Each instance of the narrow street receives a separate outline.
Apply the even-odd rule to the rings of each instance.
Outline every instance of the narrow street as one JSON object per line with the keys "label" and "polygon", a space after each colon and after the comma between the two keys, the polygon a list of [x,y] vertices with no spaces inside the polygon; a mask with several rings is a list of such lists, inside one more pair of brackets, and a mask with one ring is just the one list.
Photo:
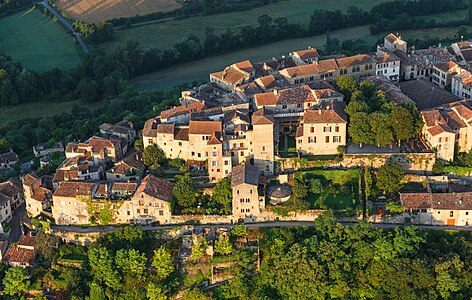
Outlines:
{"label": "narrow street", "polygon": [[20,222],[22,218],[26,218],[27,216],[25,204],[24,203],[18,207],[14,212],[12,212],[13,216],[11,222],[10,221],[11,226],[11,229],[10,234],[8,240],[10,244],[12,243],[16,243],[19,239],[22,234],[22,232]]}

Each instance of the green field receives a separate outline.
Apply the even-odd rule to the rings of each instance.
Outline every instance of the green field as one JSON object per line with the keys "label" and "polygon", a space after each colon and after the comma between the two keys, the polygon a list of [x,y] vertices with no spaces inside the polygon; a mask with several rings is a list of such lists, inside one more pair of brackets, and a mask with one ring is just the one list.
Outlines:
{"label": "green field", "polygon": [[8,124],[7,123],[23,119],[30,118],[34,118],[49,117],[54,115],[63,113],[68,112],[76,105],[92,110],[100,107],[105,102],[99,102],[91,104],[85,104],[78,100],[77,101],[61,102],[45,102],[45,101],[37,103],[26,103],[18,105],[13,106],[3,107],[0,110],[0,128]]}
{"label": "green field", "polygon": [[21,63],[23,67],[37,71],[41,71],[57,67],[63,69],[71,69],[80,63],[80,53],[73,37],[67,34],[65,30],[57,23],[44,16],[38,9],[32,9],[22,12],[0,19],[0,45],[6,54],[11,56],[14,60]]}
{"label": "green field", "polygon": [[286,0],[242,12],[236,12],[191,18],[147,25],[128,29],[120,29],[115,32],[115,41],[101,46],[102,47],[109,47],[119,42],[129,38],[134,38],[138,40],[144,48],[156,47],[163,48],[167,48],[172,47],[175,43],[192,34],[200,38],[204,36],[205,29],[209,26],[213,27],[218,33],[228,28],[235,29],[250,25],[257,24],[258,17],[262,15],[267,14],[273,18],[284,17],[293,23],[308,24],[310,16],[315,9],[335,9],[346,10],[350,6],[355,5],[360,8],[368,10],[376,4],[384,2],[386,0],[358,0],[354,3],[349,0],[326,1],[324,0]]}

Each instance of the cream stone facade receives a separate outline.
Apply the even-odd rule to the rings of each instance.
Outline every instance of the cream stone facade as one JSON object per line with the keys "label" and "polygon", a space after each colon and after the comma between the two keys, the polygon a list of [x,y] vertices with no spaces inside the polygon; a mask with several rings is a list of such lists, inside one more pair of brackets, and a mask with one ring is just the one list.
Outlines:
{"label": "cream stone facade", "polygon": [[[110,183],[106,182],[102,183],[86,182],[62,182],[54,193],[53,198],[52,213],[57,224],[70,225],[68,224],[81,225],[96,223],[133,223],[146,224],[156,222],[163,224],[169,223],[171,218],[173,198],[173,183],[149,174],[140,182],[118,182]],[[104,214],[108,220],[102,219]]]}
{"label": "cream stone facade", "polygon": [[232,180],[231,184],[233,197],[232,206],[232,214],[235,219],[253,218],[259,216],[264,205],[264,198],[260,199],[258,191],[258,184],[259,176],[257,167],[246,164],[242,164],[233,168],[232,173]]}
{"label": "cream stone facade", "polygon": [[419,221],[423,224],[457,226],[472,226],[472,192],[466,192],[434,193],[400,193],[401,204],[405,207],[405,216],[410,216],[413,214],[419,215]]}
{"label": "cream stone facade", "polygon": [[347,117],[344,112],[345,103],[339,102],[332,102],[331,105],[327,105],[314,109],[305,111],[302,122],[297,129],[296,137],[297,149],[301,154],[316,155],[338,154],[338,146],[345,146],[347,143]]}

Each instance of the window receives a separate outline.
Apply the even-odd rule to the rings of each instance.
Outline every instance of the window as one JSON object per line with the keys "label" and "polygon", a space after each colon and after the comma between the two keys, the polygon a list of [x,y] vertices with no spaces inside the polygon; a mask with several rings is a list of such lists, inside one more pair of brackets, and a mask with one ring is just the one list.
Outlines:
{"label": "window", "polygon": [[246,208],[246,212],[249,213],[250,211],[249,207],[247,210]]}
{"label": "window", "polygon": [[329,143],[329,139],[330,140],[329,136],[326,136],[325,138],[325,142],[328,143]]}
{"label": "window", "polygon": [[140,214],[140,209],[137,209],[137,214]]}
{"label": "window", "polygon": [[262,152],[265,152],[266,150],[266,146],[262,146]]}
{"label": "window", "polygon": [[341,137],[339,136],[334,136],[333,139],[333,143],[340,143],[341,141]]}
{"label": "window", "polygon": [[323,132],[331,132],[331,127],[330,126],[326,126],[323,128]]}
{"label": "window", "polygon": [[310,133],[314,133],[314,127],[310,127]]}
{"label": "window", "polygon": [[237,194],[241,193],[239,192],[241,191],[237,190]]}
{"label": "window", "polygon": [[339,132],[339,126],[335,126],[335,132]]}
{"label": "window", "polygon": [[144,209],[144,214],[148,214],[148,209]]}
{"label": "window", "polygon": [[159,216],[163,216],[164,214],[163,210],[160,210],[159,212]]}
{"label": "window", "polygon": [[211,161],[211,167],[217,167],[218,166],[218,162],[216,161]]}
{"label": "window", "polygon": [[241,151],[240,155],[243,156],[244,156],[244,151]]}
{"label": "window", "polygon": [[309,137],[308,140],[309,143],[316,143],[316,137]]}
{"label": "window", "polygon": [[453,211],[450,211],[450,217],[453,217],[453,213],[454,215]]}
{"label": "window", "polygon": [[241,209],[241,213],[244,213],[244,209]]}
{"label": "window", "polygon": [[469,212],[465,212],[465,215],[469,215]]}
{"label": "window", "polygon": [[229,165],[229,161],[227,160],[225,160],[224,163],[225,166],[228,166]]}
{"label": "window", "polygon": [[250,193],[251,195],[253,192],[251,188]]}

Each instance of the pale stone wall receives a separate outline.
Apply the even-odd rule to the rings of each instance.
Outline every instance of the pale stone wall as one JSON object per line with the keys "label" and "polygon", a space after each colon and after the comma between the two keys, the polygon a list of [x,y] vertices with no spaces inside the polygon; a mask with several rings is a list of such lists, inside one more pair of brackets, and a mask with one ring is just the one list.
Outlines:
{"label": "pale stone wall", "polygon": [[71,197],[53,196],[53,201],[52,212],[55,220],[57,224],[67,224],[84,225],[89,223],[89,219],[90,217],[87,209],[87,205],[85,201],[76,197]]}
{"label": "pale stone wall", "polygon": [[240,218],[251,217],[256,217],[260,215],[259,199],[258,194],[257,186],[246,184],[242,184],[232,188],[233,195],[232,204],[233,217],[236,219]]}
{"label": "pale stone wall", "polygon": [[[171,205],[169,202],[152,197],[144,193],[136,193],[130,202],[130,209],[126,209],[126,204],[120,209],[122,212],[125,210],[129,220],[133,222],[140,223],[147,223],[158,222],[161,224],[166,224],[170,223],[171,217]],[[128,217],[128,210],[131,213]]]}
{"label": "pale stone wall", "polygon": [[274,174],[274,128],[273,124],[269,124],[265,125],[254,125],[253,127],[252,138],[254,158],[254,165],[259,168],[259,173],[267,176]]}
{"label": "pale stone wall", "polygon": [[341,165],[344,167],[369,166],[375,168],[379,168],[387,162],[395,162],[400,164],[405,170],[410,171],[431,171],[435,160],[435,153],[403,153],[401,154],[356,154],[358,155],[345,154],[341,163]]}

